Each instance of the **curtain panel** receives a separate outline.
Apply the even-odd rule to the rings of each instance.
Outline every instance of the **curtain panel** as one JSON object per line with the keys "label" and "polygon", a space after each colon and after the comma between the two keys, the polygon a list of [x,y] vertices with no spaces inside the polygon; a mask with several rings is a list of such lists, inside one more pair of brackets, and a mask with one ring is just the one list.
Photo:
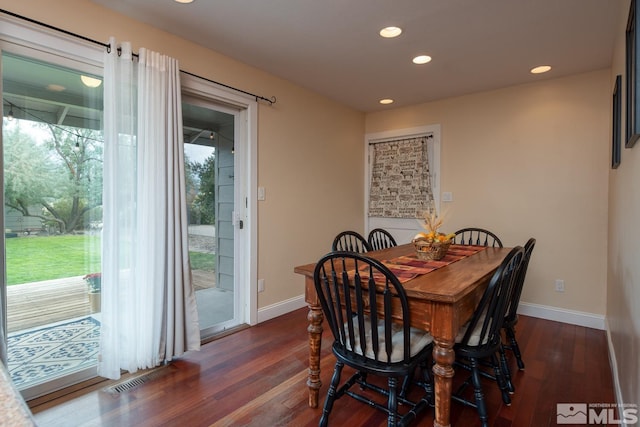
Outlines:
{"label": "curtain panel", "polygon": [[126,42],[118,46],[112,37],[110,44],[113,48],[105,54],[104,95],[105,126],[102,259],[103,263],[102,288],[102,319],[98,374],[111,379],[119,379],[121,370],[132,372],[157,366],[190,350],[199,350],[200,341],[197,309],[188,260],[186,198],[179,66],[176,60],[144,48],[140,49],[137,63],[133,59],[130,43]]}
{"label": "curtain panel", "polygon": [[425,135],[420,137],[400,139],[370,144],[370,158],[371,168],[368,215],[372,217],[397,218],[423,218],[424,213],[434,209],[434,198],[431,183],[431,172],[429,167],[428,144],[429,136]]}

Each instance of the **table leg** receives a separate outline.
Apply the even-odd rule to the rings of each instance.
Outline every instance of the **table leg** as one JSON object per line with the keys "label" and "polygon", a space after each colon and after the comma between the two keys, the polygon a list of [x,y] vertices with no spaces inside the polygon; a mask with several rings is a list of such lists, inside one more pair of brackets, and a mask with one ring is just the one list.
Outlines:
{"label": "table leg", "polygon": [[433,369],[435,384],[435,414],[434,427],[450,427],[450,412],[452,389],[452,379],[454,375],[454,371],[452,365],[455,359],[454,349],[453,351],[454,342],[448,340],[434,339],[433,357],[435,362]]}
{"label": "table leg", "polygon": [[309,391],[309,406],[313,408],[318,408],[318,402],[319,390],[322,384],[320,378],[320,358],[321,342],[323,329],[322,325],[323,319],[323,313],[319,306],[310,304],[307,318],[309,322],[308,328],[309,342],[309,364],[307,384]]}

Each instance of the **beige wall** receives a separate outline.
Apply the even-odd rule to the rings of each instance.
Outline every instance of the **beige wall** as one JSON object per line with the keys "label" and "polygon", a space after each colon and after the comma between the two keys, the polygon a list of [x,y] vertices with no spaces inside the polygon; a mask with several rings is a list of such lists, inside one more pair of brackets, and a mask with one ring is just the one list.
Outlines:
{"label": "beige wall", "polygon": [[346,227],[362,231],[363,171],[362,143],[364,131],[364,115],[288,82],[166,33],[129,19],[85,0],[67,0],[63,1],[35,0],[20,2],[0,0],[1,8],[105,43],[111,35],[119,41],[130,40],[135,52],[142,46],[178,58],[182,70],[268,97],[277,96],[277,103],[272,106],[260,104],[258,114],[258,185],[266,188],[266,200],[258,203],[258,277],[265,279],[265,292],[259,294],[258,306],[263,307],[302,295],[304,291],[302,277],[293,273],[294,266],[312,262],[330,250],[331,237]]}
{"label": "beige wall", "polygon": [[[368,115],[366,119],[366,133],[434,124],[442,125],[441,189],[453,193],[453,202],[442,205],[448,219],[445,231],[454,231],[465,226],[478,226],[494,230],[507,246],[523,245],[530,236],[537,240],[522,298],[524,302],[603,315],[606,308],[607,175],[609,160],[609,113],[610,88],[609,69],[558,79],[553,79]],[[555,279],[564,279],[565,293],[555,292]]]}
{"label": "beige wall", "polygon": [[[609,225],[607,317],[611,340],[613,347],[622,402],[640,404],[640,228],[638,224],[640,216],[640,141],[631,149],[624,148],[625,110],[625,97],[623,89],[623,144],[620,167],[609,172]],[[619,33],[615,51],[609,85],[612,89],[617,75],[622,75],[623,88],[625,88],[625,49],[624,38],[628,8],[624,8],[624,15],[620,17]]]}

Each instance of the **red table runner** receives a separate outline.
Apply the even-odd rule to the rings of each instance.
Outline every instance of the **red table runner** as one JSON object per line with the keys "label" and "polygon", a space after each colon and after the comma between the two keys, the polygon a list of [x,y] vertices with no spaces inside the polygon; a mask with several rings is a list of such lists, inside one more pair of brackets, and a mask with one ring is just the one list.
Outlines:
{"label": "red table runner", "polygon": [[[440,260],[424,260],[417,258],[416,254],[398,257],[388,260],[381,261],[391,272],[395,274],[401,283],[406,282],[416,277],[430,272],[477,253],[487,248],[483,246],[463,245],[452,244],[445,256]],[[366,267],[360,271],[361,276],[367,277]]]}

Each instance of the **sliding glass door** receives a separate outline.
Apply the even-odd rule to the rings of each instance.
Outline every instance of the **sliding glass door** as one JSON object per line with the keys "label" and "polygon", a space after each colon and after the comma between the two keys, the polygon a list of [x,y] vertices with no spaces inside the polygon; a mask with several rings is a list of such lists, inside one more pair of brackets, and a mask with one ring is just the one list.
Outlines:
{"label": "sliding glass door", "polygon": [[[102,209],[103,100],[101,79],[103,51],[101,46],[95,46],[4,18],[0,27],[0,42],[3,125],[0,143],[4,203],[0,204],[0,216],[5,232],[0,242],[0,357],[8,359],[8,367],[17,386],[27,400],[96,376],[95,361],[98,350],[100,315]],[[206,339],[241,324],[255,324],[257,320],[257,212],[256,201],[257,101],[222,89],[211,82],[186,73],[182,76],[184,135],[190,197],[188,201],[190,259],[196,291],[202,338]]]}
{"label": "sliding glass door", "polygon": [[3,118],[2,141],[4,196],[4,226],[3,246],[6,260],[3,271],[5,292],[8,370],[15,384],[27,398],[37,396],[95,374],[100,318],[100,276],[102,207],[102,81],[89,66],[50,55],[2,52],[2,88]]}

